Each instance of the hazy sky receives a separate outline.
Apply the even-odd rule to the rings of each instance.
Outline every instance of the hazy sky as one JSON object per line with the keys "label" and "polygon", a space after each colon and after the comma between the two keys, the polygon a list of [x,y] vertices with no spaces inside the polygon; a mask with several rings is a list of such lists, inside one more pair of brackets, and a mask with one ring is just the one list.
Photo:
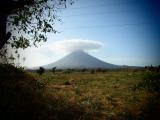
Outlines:
{"label": "hazy sky", "polygon": [[[46,33],[48,39],[47,42],[36,43],[39,47],[29,47],[25,50],[21,49],[17,50],[20,54],[20,62],[22,66],[27,66],[28,68],[37,66],[46,65],[54,62],[62,58],[71,52],[77,49],[82,49],[92,56],[109,63],[118,65],[139,66],[146,66],[151,65],[156,66],[160,65],[160,0],[80,0],[76,1],[73,5],[69,5],[68,8],[56,13],[63,22],[62,26],[60,22],[56,21],[53,27],[56,31],[61,31],[61,33]],[[8,48],[15,58],[16,55],[9,45]],[[16,32],[11,35],[22,36]],[[26,61],[22,62],[23,57],[26,57]],[[28,36],[22,31],[24,37]],[[33,45],[33,40],[29,42]],[[17,63],[18,59],[14,62]],[[8,31],[11,29],[7,29]]]}

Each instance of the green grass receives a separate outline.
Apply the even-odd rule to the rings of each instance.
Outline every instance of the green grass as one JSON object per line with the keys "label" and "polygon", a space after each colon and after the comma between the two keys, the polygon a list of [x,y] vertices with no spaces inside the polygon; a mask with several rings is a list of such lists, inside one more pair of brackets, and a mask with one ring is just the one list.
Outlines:
{"label": "green grass", "polygon": [[[155,110],[158,110],[159,102],[157,99],[158,93],[149,93],[147,88],[133,90],[135,86],[139,84],[147,74],[147,71],[141,71],[133,69],[119,70],[119,71],[115,69],[111,71],[104,73],[100,72],[96,72],[92,75],[90,71],[83,72],[73,72],[69,74],[64,74],[60,72],[56,75],[46,72],[40,76],[39,74],[35,73],[28,73],[24,71],[11,66],[2,67],[2,64],[0,67],[0,72],[2,73],[0,77],[0,86],[1,84],[0,93],[1,97],[0,99],[1,113],[2,114],[1,118],[10,119],[8,118],[17,119],[23,119],[44,120],[42,119],[51,120],[67,120],[65,119],[74,120],[106,120],[112,118],[111,113],[113,113],[117,116],[113,116],[114,119],[125,120],[139,119],[140,120],[147,120],[151,119],[158,120],[159,117]],[[157,77],[157,85],[159,79]],[[157,72],[155,75],[159,75]],[[153,118],[149,118],[150,115]],[[149,110],[153,109],[152,112]]]}

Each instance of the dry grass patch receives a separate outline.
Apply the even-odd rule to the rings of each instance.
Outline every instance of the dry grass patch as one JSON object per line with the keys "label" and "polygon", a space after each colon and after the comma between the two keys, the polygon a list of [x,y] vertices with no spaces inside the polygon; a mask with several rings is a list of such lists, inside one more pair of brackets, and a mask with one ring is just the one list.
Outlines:
{"label": "dry grass patch", "polygon": [[[136,90],[135,93],[130,89],[142,79],[142,75],[138,72],[134,74],[131,72],[113,72],[93,74],[85,73],[75,72],[68,74],[62,74],[57,72],[55,75],[51,73],[45,73],[41,76],[35,73],[30,74],[35,78],[31,80],[34,85],[36,81],[44,83],[44,78],[48,77],[52,82],[47,83],[47,86],[45,86],[45,90],[41,91],[37,90],[33,93],[33,89],[30,93],[32,97],[28,98],[29,99],[36,97],[33,101],[38,101],[35,105],[41,104],[41,111],[37,117],[41,117],[41,118],[50,120],[54,118],[59,120],[63,120],[65,115],[65,119],[71,119],[92,120],[96,120],[119,119],[123,120],[128,119],[132,120],[141,113],[140,105],[143,109],[147,108],[147,104],[150,103],[146,101],[146,98],[150,96],[144,90]],[[27,82],[22,82],[27,90],[29,86]],[[26,73],[26,79],[31,79],[27,75]],[[155,97],[151,93],[151,97]],[[19,96],[16,97],[20,100]],[[26,106],[30,102],[27,102]],[[31,109],[28,110],[32,111]]]}

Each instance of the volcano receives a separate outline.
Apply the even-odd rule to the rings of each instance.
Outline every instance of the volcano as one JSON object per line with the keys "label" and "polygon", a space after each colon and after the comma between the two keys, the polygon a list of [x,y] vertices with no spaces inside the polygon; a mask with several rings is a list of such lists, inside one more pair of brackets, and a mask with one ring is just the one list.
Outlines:
{"label": "volcano", "polygon": [[[95,68],[99,67],[104,68],[117,68],[124,67],[122,68],[131,67],[135,67],[133,66],[121,66],[108,63],[100,60],[90,55],[82,50],[76,50],[74,51],[61,59],[53,63],[51,63],[47,65],[43,65],[42,67],[46,69],[53,69],[51,68],[56,67],[56,69],[60,69],[73,68]],[[31,69],[39,69],[40,65],[39,67],[28,68]]]}

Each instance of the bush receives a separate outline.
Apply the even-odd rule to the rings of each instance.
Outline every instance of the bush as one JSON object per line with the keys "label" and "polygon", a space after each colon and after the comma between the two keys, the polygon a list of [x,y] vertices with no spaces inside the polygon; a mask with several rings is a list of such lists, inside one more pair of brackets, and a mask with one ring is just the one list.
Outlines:
{"label": "bush", "polygon": [[68,73],[68,74],[72,72],[71,70],[66,70],[61,72],[65,74],[67,73]]}
{"label": "bush", "polygon": [[68,75],[69,73],[73,73],[72,72],[71,70],[67,70]]}
{"label": "bush", "polygon": [[84,68],[80,70],[82,71],[80,72],[85,72],[86,70],[86,68]]}
{"label": "bush", "polygon": [[158,115],[159,107],[158,109],[159,105],[159,102],[158,102],[160,98],[160,93],[159,95],[160,91],[159,87],[160,85],[160,74],[151,73],[147,73],[147,75],[146,73],[142,81],[141,82],[140,81],[138,85],[134,85],[134,93],[136,89],[140,89],[140,87],[145,87],[147,88],[147,92],[151,93],[155,96],[152,98],[147,98],[148,103],[146,107],[147,107],[147,109],[145,108],[141,110],[142,112],[142,117],[144,113],[146,115],[145,118],[142,119],[146,119],[148,118],[150,119],[159,118],[159,113]]}
{"label": "bush", "polygon": [[104,73],[107,71],[104,69],[101,71]]}
{"label": "bush", "polygon": [[75,93],[80,95],[80,91],[79,88],[75,88],[77,89],[74,89]]}
{"label": "bush", "polygon": [[55,71],[56,67],[54,67],[51,69],[51,73],[52,71],[55,75]]}
{"label": "bush", "polygon": [[63,85],[70,85],[72,84],[68,82],[70,81],[65,81],[67,80],[63,81]]}
{"label": "bush", "polygon": [[41,76],[43,72],[44,74],[44,69],[45,68],[41,67],[40,68],[36,70],[36,73],[40,74]]}
{"label": "bush", "polygon": [[152,66],[148,67],[150,71],[151,71],[155,68],[151,65]]}
{"label": "bush", "polygon": [[160,88],[159,90],[160,82],[160,74],[151,73],[147,73],[144,77],[142,81],[141,82],[140,81],[138,85],[134,85],[133,89],[135,93],[136,88],[137,89],[141,89],[139,88],[142,87],[144,88],[144,87],[148,89],[148,92],[153,93],[158,92],[156,93],[160,93]]}
{"label": "bush", "polygon": [[103,70],[101,68],[97,68],[96,71],[97,72],[101,72]]}
{"label": "bush", "polygon": [[93,74],[95,71],[96,70],[91,70],[91,74]]}

